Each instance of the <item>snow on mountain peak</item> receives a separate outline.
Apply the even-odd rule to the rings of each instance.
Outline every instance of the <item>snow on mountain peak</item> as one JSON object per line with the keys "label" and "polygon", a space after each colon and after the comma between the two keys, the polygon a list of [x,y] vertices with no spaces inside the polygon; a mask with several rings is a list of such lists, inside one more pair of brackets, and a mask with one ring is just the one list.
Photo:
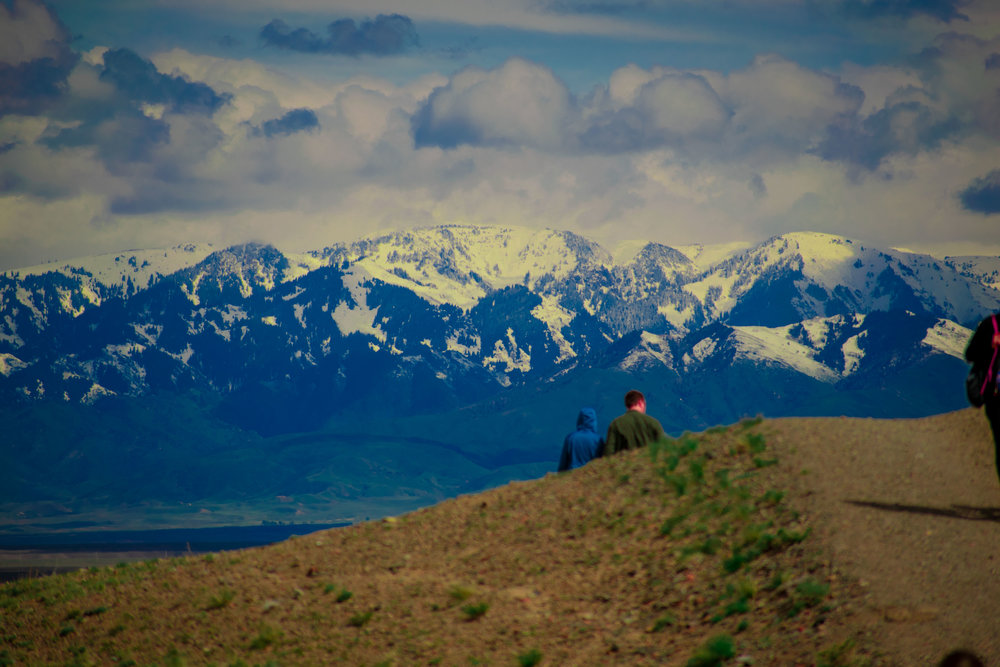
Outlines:
{"label": "snow on mountain peak", "polygon": [[654,334],[646,331],[641,331],[639,345],[633,348],[619,365],[621,369],[630,371],[651,366],[672,366],[673,358],[669,344],[668,336]]}
{"label": "snow on mountain peak", "polygon": [[781,364],[818,380],[830,382],[839,379],[838,374],[814,358],[815,350],[795,339],[790,333],[793,325],[782,327],[740,326],[734,327],[736,347],[741,356],[748,359]]}
{"label": "snow on mountain peak", "polygon": [[[795,232],[773,237],[756,246],[735,254],[708,270],[697,280],[684,285],[683,289],[705,304],[708,319],[718,319],[739,309],[740,324],[770,324],[790,322],[838,312],[866,312],[904,308],[934,312],[965,324],[976,319],[997,302],[996,295],[988,293],[989,288],[962,278],[953,267],[930,256],[869,247],[848,238],[816,232]],[[769,322],[749,321],[765,310],[773,311]],[[747,301],[752,292],[756,298]]]}
{"label": "snow on mountain peak", "polygon": [[454,305],[467,310],[472,307],[489,292],[520,284],[531,287],[542,277],[564,278],[583,263],[604,263],[611,257],[597,244],[572,233],[512,226],[483,227],[468,225],[447,225],[413,230],[366,238],[330,252],[334,261],[343,260],[365,269],[374,278],[409,289],[430,303]]}
{"label": "snow on mountain peak", "polygon": [[57,272],[67,275],[78,275],[82,272],[90,275],[96,284],[106,287],[116,287],[129,281],[141,288],[146,287],[157,275],[165,276],[195,265],[202,261],[216,249],[210,244],[189,243],[167,248],[132,250],[46,263],[17,269],[6,273],[26,276]]}
{"label": "snow on mountain peak", "polygon": [[922,340],[922,344],[964,361],[964,351],[972,335],[972,330],[945,319],[939,319],[936,324],[927,331],[926,337]]}
{"label": "snow on mountain peak", "polygon": [[946,257],[945,262],[957,272],[963,276],[993,289],[1000,290],[1000,257],[986,256],[958,256],[956,257]]}
{"label": "snow on mountain peak", "polygon": [[634,239],[632,240],[625,240],[618,242],[611,251],[612,264],[616,265],[624,265],[633,262],[641,251],[650,243],[646,240]]}
{"label": "snow on mountain peak", "polygon": [[705,271],[724,260],[750,247],[750,243],[741,241],[727,243],[715,244],[697,244],[672,246],[678,251],[685,255],[695,266],[698,271]]}

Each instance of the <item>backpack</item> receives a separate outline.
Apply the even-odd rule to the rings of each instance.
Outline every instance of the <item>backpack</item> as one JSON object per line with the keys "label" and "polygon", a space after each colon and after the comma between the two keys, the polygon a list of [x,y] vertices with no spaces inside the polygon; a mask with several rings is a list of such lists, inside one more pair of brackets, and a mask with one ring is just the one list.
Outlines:
{"label": "backpack", "polygon": [[[979,363],[973,364],[966,378],[966,392],[969,403],[976,408],[981,407],[990,396],[996,393],[996,383],[994,373],[994,368],[1000,348],[993,347],[993,357],[987,367]],[[991,318],[995,336],[1000,334],[995,314]]]}

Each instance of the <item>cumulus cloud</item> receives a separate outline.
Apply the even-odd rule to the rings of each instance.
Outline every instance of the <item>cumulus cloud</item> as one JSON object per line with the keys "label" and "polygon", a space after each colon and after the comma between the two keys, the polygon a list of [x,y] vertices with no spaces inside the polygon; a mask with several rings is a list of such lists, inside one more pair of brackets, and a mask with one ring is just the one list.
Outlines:
{"label": "cumulus cloud", "polygon": [[166,144],[170,139],[169,125],[160,119],[151,118],[140,112],[124,110],[109,117],[63,129],[54,136],[42,140],[43,145],[56,150],[67,148],[95,147],[97,154],[112,172],[126,173],[132,163],[151,161],[156,146]]}
{"label": "cumulus cloud", "polygon": [[685,137],[710,137],[719,135],[730,118],[731,111],[704,77],[689,72],[665,75],[644,85],[638,92],[634,105],[644,116],[655,133],[661,133],[667,140]]}
{"label": "cumulus cloud", "polygon": [[262,123],[260,127],[252,127],[252,133],[257,136],[273,137],[293,134],[297,132],[318,130],[319,122],[315,112],[310,109],[302,108],[291,110],[279,118],[270,119]]}
{"label": "cumulus cloud", "polygon": [[425,104],[414,116],[413,129],[416,145],[449,148],[464,144],[494,146],[558,147],[564,143],[565,131],[573,113],[573,101],[568,89],[549,68],[515,57],[492,71],[470,66],[454,75],[447,85],[433,91]]}
{"label": "cumulus cloud", "polygon": [[11,66],[19,65],[46,58],[57,61],[63,57],[70,39],[68,30],[41,0],[13,0],[6,3],[0,3],[0,63]]}
{"label": "cumulus cloud", "polygon": [[946,33],[938,37],[932,46],[924,50],[915,60],[915,64],[919,69],[924,88],[938,106],[957,118],[965,130],[974,133],[982,133],[1000,140],[1000,95],[995,94],[1000,87],[1000,68],[989,66],[992,55],[1000,50],[1000,36],[987,40],[968,35]]}
{"label": "cumulus cloud", "polygon": [[[645,77],[633,71],[629,71],[613,82],[611,98],[616,109],[604,116],[594,115],[581,136],[581,144],[587,148],[611,152],[641,150],[664,146],[683,146],[697,140],[717,141],[730,119],[731,112],[710,84],[700,75],[690,73],[669,71],[660,72],[644,81]],[[631,76],[629,83],[621,80]]]}
{"label": "cumulus cloud", "polygon": [[986,175],[973,181],[960,195],[960,201],[966,210],[987,215],[1000,214],[1000,169],[992,171]]}
{"label": "cumulus cloud", "polygon": [[34,0],[13,0],[10,4],[0,3],[0,115],[8,113],[36,113],[50,105],[65,91],[67,76],[79,58],[69,47],[71,39],[68,31],[44,3]]}
{"label": "cumulus cloud", "polygon": [[[149,61],[126,49],[105,50],[100,69],[82,62],[70,77],[71,85],[58,110],[65,119],[58,123],[49,118],[49,127],[35,142],[49,151],[51,161],[60,161],[70,154],[86,151],[111,175],[125,181],[144,181],[143,190],[149,191],[148,182],[184,180],[177,176],[190,171],[188,160],[197,161],[221,141],[221,132],[209,117],[230,99],[228,95],[219,94],[203,83],[189,81],[183,77],[163,74]],[[18,184],[26,192],[49,188],[58,178],[59,168],[54,168],[51,176],[41,171]],[[117,201],[122,189],[120,185],[111,189],[111,201]],[[184,119],[185,115],[200,117],[201,121]],[[129,204],[128,211],[139,208],[138,204]],[[112,209],[122,210],[121,206],[113,204]]]}
{"label": "cumulus cloud", "polygon": [[733,109],[732,127],[734,141],[743,149],[765,146],[792,154],[799,154],[819,141],[829,125],[857,113],[864,100],[864,93],[858,87],[842,82],[838,76],[812,70],[775,55],[757,56],[749,67],[732,73],[718,82],[724,98]]}
{"label": "cumulus cloud", "polygon": [[228,96],[218,94],[211,88],[203,83],[189,81],[182,77],[163,74],[158,71],[152,62],[127,49],[116,49],[105,52],[103,57],[104,67],[100,79],[112,82],[131,99],[154,104],[164,104],[177,112],[200,112],[210,114],[228,101]]}
{"label": "cumulus cloud", "polygon": [[[999,39],[985,40],[969,35],[949,33],[938,36],[932,47],[926,48],[911,61],[912,68],[881,80],[897,82],[900,87],[884,96],[881,107],[864,106],[868,113],[846,114],[830,124],[828,134],[815,149],[815,153],[829,160],[839,161],[870,171],[880,168],[891,155],[913,156],[924,151],[936,151],[946,142],[958,142],[976,137],[988,141],[1000,140],[1000,98],[994,92],[1000,88],[1000,69],[991,67],[991,58],[1000,46]],[[855,78],[868,85],[864,74]],[[876,84],[876,95],[885,90]]]}
{"label": "cumulus cloud", "polygon": [[954,117],[941,117],[927,106],[914,101],[888,106],[863,119],[855,119],[843,124],[830,126],[828,135],[816,149],[816,153],[825,159],[842,161],[871,170],[876,170],[887,156],[899,153],[914,155],[922,150],[934,149],[944,140],[959,131],[959,124]]}
{"label": "cumulus cloud", "polygon": [[588,99],[581,114],[585,120],[580,130],[580,143],[584,149],[614,153],[650,150],[665,147],[681,150],[688,159],[709,160],[746,159],[749,155],[761,161],[786,160],[801,154],[821,141],[830,125],[855,116],[865,97],[861,89],[830,74],[814,71],[777,56],[770,55],[757,57],[748,67],[725,74],[707,71],[695,72],[658,67],[646,70],[631,64],[612,73],[606,88]]}
{"label": "cumulus cloud", "polygon": [[[759,166],[789,161],[807,153],[861,172],[878,170],[890,156],[919,154],[974,131],[991,130],[1000,120],[990,114],[997,102],[970,82],[982,83],[997,75],[983,67],[985,42],[947,39],[917,70],[882,69],[883,77],[852,70],[852,78],[873,88],[875,103],[867,104],[863,88],[829,73],[813,70],[775,55],[758,56],[748,67],[727,74],[630,65],[613,72],[607,84],[585,98],[576,99],[550,69],[516,58],[495,69],[466,68],[431,93],[424,105],[413,116],[413,131],[416,147],[454,148],[461,145],[539,148],[559,152],[614,155],[671,149],[686,160],[716,162],[750,159]],[[954,76],[956,63],[979,59],[979,72],[956,81]],[[971,111],[941,100],[969,99]],[[767,189],[753,187],[759,197]],[[740,178],[751,179],[750,170]]]}
{"label": "cumulus cloud", "polygon": [[358,56],[363,54],[382,55],[393,55],[419,45],[419,40],[413,21],[408,17],[398,14],[385,15],[380,14],[373,20],[365,20],[358,24],[352,19],[343,19],[332,22],[327,27],[327,36],[321,36],[305,28],[293,29],[280,19],[275,19],[261,29],[260,36],[265,44],[279,48],[308,53],[320,53]]}
{"label": "cumulus cloud", "polygon": [[[37,223],[67,252],[98,240],[107,248],[175,244],[176,239],[236,242],[253,237],[310,249],[371,229],[453,222],[524,224],[571,228],[609,243],[623,234],[674,243],[723,241],[807,228],[915,245],[894,235],[897,229],[919,229],[924,239],[988,239],[981,215],[997,213],[1000,67],[1000,41],[966,36],[943,36],[917,58],[890,66],[853,65],[823,72],[773,54],[724,71],[626,65],[589,91],[576,94],[549,66],[515,57],[491,69],[469,67],[447,75],[434,71],[401,84],[402,74],[379,80],[345,59],[338,73],[325,66],[292,72],[249,59],[216,58],[179,49],[143,56],[124,49],[94,49],[70,66],[42,57],[0,67],[51,66],[50,77],[20,75],[18,81],[49,85],[47,94],[17,93],[26,112],[0,114],[0,262],[29,247],[24,226]],[[284,48],[349,53],[330,37],[271,24]],[[55,43],[24,45],[18,53],[46,53]],[[370,59],[366,65],[414,66],[409,62]],[[365,23],[344,31],[344,35],[365,35]]]}

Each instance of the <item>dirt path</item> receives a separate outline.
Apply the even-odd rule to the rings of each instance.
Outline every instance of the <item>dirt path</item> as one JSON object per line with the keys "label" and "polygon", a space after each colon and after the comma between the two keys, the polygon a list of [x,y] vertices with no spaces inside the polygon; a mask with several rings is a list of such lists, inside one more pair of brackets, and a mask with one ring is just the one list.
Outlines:
{"label": "dirt path", "polygon": [[800,491],[818,538],[828,546],[836,568],[861,580],[869,592],[861,617],[870,619],[879,644],[897,656],[902,665],[935,665],[948,651],[961,647],[975,651],[990,665],[1000,665],[1000,488],[993,459],[993,442],[985,415],[972,408],[922,420],[796,419],[768,420],[769,443],[779,455],[790,487]]}

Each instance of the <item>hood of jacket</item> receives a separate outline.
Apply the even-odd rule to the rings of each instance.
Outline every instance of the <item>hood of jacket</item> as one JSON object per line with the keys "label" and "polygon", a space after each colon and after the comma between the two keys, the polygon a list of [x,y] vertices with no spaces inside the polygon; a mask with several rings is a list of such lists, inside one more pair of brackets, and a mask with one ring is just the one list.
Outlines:
{"label": "hood of jacket", "polygon": [[588,430],[597,432],[597,422],[596,411],[592,408],[584,408],[580,410],[577,421],[577,430]]}

